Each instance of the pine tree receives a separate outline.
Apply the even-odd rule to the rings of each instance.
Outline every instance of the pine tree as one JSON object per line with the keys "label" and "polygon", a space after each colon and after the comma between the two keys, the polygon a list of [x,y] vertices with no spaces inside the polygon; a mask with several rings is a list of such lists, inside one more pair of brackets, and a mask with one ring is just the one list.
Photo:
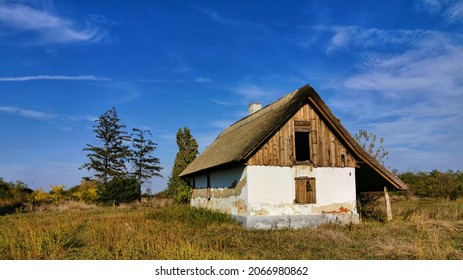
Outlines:
{"label": "pine tree", "polygon": [[171,177],[169,179],[167,191],[167,195],[172,198],[176,201],[180,203],[188,203],[191,197],[191,189],[189,180],[184,179],[179,176],[184,169],[195,159],[198,153],[198,145],[196,141],[192,136],[189,129],[185,127],[185,128],[178,130],[176,137],[177,143],[179,150],[176,155]]}
{"label": "pine tree", "polygon": [[81,168],[94,171],[94,176],[96,177],[106,186],[110,180],[114,178],[125,177],[127,173],[126,163],[130,154],[129,146],[125,143],[130,140],[126,132],[124,131],[125,125],[121,125],[116,109],[114,107],[107,111],[95,121],[97,124],[93,126],[93,130],[96,134],[97,138],[101,144],[100,146],[94,146],[90,144],[87,144],[83,151],[89,151],[87,155],[89,162],[84,164]]}
{"label": "pine tree", "polygon": [[146,134],[152,135],[149,130],[142,130],[134,128],[131,136],[132,140],[132,147],[130,159],[133,165],[132,169],[133,171],[133,175],[137,181],[140,188],[139,193],[140,195],[138,199],[141,200],[141,187],[143,183],[147,181],[154,176],[163,177],[159,172],[164,168],[160,166],[160,160],[152,155],[152,154],[156,149],[157,144],[146,138]]}

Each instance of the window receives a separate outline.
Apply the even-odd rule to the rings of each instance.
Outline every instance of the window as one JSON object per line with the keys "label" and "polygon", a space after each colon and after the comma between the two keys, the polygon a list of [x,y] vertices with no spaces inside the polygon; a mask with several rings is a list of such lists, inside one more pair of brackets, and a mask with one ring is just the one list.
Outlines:
{"label": "window", "polygon": [[295,148],[296,162],[299,162],[310,161],[310,149],[309,132],[303,131],[296,131],[295,134]]}
{"label": "window", "polygon": [[301,164],[310,163],[311,159],[310,150],[310,143],[311,121],[302,121],[294,121],[294,148],[295,162]]}
{"label": "window", "polygon": [[303,177],[297,177],[299,178],[295,178],[295,195],[296,193],[295,203],[300,204],[315,204],[316,202],[316,189],[315,178]]}

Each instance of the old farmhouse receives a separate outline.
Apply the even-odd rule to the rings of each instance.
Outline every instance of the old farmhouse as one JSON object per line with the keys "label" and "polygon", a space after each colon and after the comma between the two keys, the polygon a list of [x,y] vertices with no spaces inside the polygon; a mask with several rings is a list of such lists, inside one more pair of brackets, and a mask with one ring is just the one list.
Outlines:
{"label": "old farmhouse", "polygon": [[257,104],[250,104],[250,114],[224,130],[211,145],[186,168],[181,175],[191,179],[193,187],[191,205],[215,209],[232,214],[245,226],[255,228],[310,227],[330,222],[359,223],[356,201],[357,193],[367,191],[382,191],[384,187],[402,190],[408,188],[402,181],[366,152],[340,123],[312,87],[305,86],[262,108]]}

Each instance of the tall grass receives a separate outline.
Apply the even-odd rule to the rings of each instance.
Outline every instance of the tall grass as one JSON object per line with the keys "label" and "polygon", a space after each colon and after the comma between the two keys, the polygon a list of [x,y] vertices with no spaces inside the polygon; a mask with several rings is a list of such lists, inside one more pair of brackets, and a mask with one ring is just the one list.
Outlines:
{"label": "tall grass", "polygon": [[120,207],[90,207],[77,210],[61,209],[48,209],[44,211],[8,215],[0,217],[0,259],[202,259],[463,259],[463,210],[460,202],[444,202],[436,201],[422,202],[400,201],[393,203],[394,219],[390,224],[374,220],[367,220],[358,225],[325,225],[315,229],[251,230],[245,229],[236,223],[229,215],[167,203],[147,206],[135,205]]}

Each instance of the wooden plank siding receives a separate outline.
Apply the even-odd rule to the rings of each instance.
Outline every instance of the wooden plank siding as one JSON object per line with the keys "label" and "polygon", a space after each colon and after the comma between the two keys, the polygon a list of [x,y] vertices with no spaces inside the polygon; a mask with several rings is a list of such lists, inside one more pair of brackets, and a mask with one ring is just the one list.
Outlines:
{"label": "wooden plank siding", "polygon": [[312,108],[307,103],[249,159],[247,165],[276,166],[285,166],[290,167],[296,164],[295,159],[295,149],[294,145],[295,125],[304,124],[310,128],[310,164],[316,167],[356,167],[357,164],[355,158],[349,153],[345,147],[326,125]]}

